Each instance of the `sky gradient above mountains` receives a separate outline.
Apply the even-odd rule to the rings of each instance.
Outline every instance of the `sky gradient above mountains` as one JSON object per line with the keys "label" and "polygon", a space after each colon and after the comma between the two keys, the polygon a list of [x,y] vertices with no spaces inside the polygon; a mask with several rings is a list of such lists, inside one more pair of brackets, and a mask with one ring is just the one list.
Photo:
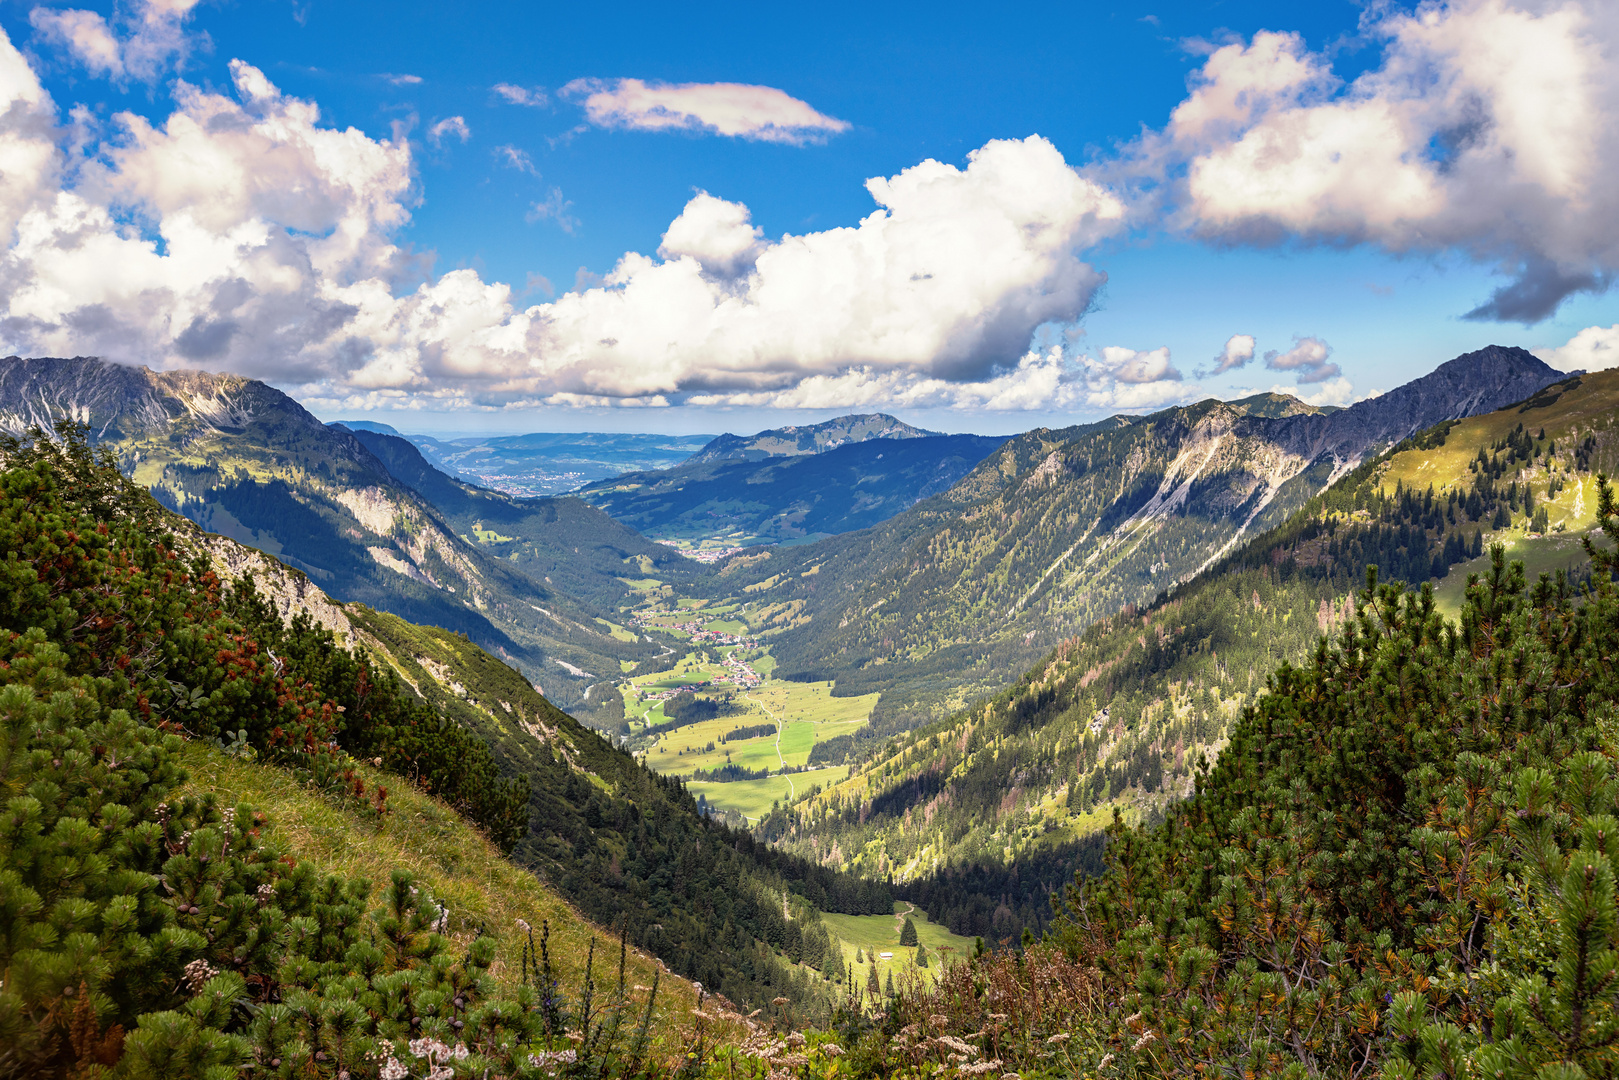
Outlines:
{"label": "sky gradient above mountains", "polygon": [[816,9],[814,18],[711,5],[701,17],[650,7],[537,12],[520,5],[195,5],[189,0],[121,4],[0,8],[0,353],[75,355],[237,372],[275,382],[327,417],[364,412],[409,430],[747,430],[877,409],[935,430],[1007,431],[1274,387],[1336,405],[1394,386],[1486,340],[1528,347],[1559,367],[1607,367],[1619,359],[1619,305],[1606,285],[1619,266],[1619,193],[1606,180],[1619,162],[1619,13],[1611,4],[1481,0],[1412,8],[1252,3],[989,15],[979,8]]}

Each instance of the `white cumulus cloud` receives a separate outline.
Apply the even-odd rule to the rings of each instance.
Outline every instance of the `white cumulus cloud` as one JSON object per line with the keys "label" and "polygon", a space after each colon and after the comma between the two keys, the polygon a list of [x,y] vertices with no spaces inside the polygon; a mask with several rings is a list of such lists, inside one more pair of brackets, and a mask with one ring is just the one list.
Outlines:
{"label": "white cumulus cloud", "polygon": [[427,134],[430,141],[436,146],[441,145],[446,138],[453,136],[459,139],[463,143],[467,142],[471,136],[470,128],[462,116],[456,115],[440,120],[428,128]]}
{"label": "white cumulus cloud", "polygon": [[807,103],[773,87],[731,83],[700,83],[668,84],[627,78],[610,80],[579,79],[562,88],[565,96],[581,99],[588,120],[600,127],[655,131],[680,130],[705,132],[760,141],[801,145],[824,140],[827,136],[848,130],[850,123],[822,114]]}
{"label": "white cumulus cloud", "polygon": [[1109,346],[1102,349],[1103,363],[1114,380],[1130,384],[1144,384],[1170,381],[1179,382],[1182,378],[1181,373],[1172,366],[1168,346],[1149,351],[1139,351],[1117,346]]}
{"label": "white cumulus cloud", "polygon": [[1305,384],[1324,383],[1341,376],[1340,366],[1330,361],[1331,347],[1320,338],[1295,336],[1293,347],[1285,351],[1272,350],[1266,352],[1264,357],[1266,366],[1272,370],[1296,372],[1298,381]]}
{"label": "white cumulus cloud", "polygon": [[195,44],[206,44],[206,36],[192,37],[183,26],[198,0],[136,0],[131,4],[114,8],[117,13],[112,23],[96,11],[34,7],[28,16],[31,25],[42,39],[64,48],[93,75],[106,76],[122,83],[127,80],[152,81],[171,68],[181,65]]}
{"label": "white cumulus cloud", "polygon": [[703,406],[742,406],[799,409],[920,409],[951,408],[998,412],[1045,412],[1081,409],[1139,411],[1190,400],[1199,390],[1182,384],[1180,375],[1169,363],[1167,347],[1145,352],[1116,347],[1104,347],[1102,358],[1069,354],[1060,346],[1026,352],[1013,366],[996,369],[980,380],[954,381],[903,369],[882,370],[866,365],[830,374],[811,375],[784,389],[698,394],[686,399],[688,404]]}
{"label": "white cumulus cloud", "polygon": [[[987,407],[1003,408],[1055,384],[1128,388],[1153,371],[1152,354],[1088,374],[1084,362],[1027,353],[1037,327],[1079,319],[1105,278],[1079,254],[1123,225],[1122,202],[1068,165],[1053,145],[1038,137],[990,142],[956,165],[930,160],[866,184],[876,207],[857,224],[799,235],[762,236],[741,204],[700,192],[670,224],[657,256],[628,252],[606,275],[539,305],[518,305],[511,287],[464,268],[422,281],[419,260],[395,242],[414,196],[412,147],[402,134],[386,139],[323,125],[316,104],[283,94],[256,67],[234,60],[231,91],[215,92],[176,82],[173,113],[156,122],[119,112],[99,143],[94,128],[59,130],[54,105],[19,52],[0,36],[0,313],[0,354],[105,356],[120,361],[233,371],[297,387],[308,400],[356,407],[435,401],[439,407],[549,401],[675,402],[697,395],[787,392],[798,386],[849,388],[865,382],[962,384]],[[571,229],[567,201],[555,190],[532,213]]]}
{"label": "white cumulus cloud", "polygon": [[1468,315],[1475,318],[1534,322],[1549,315],[1571,292],[1604,290],[1619,268],[1619,190],[1610,180],[1619,169],[1619,63],[1619,5],[1603,0],[1454,0],[1422,3],[1410,11],[1384,4],[1369,5],[1362,32],[1384,46],[1380,62],[1348,83],[1297,34],[1268,32],[1212,50],[1166,127],[1141,139],[1118,169],[1143,180],[1160,197],[1142,204],[1193,234],[1225,242],[1272,243],[1291,239],[1336,244],[1372,243],[1394,253],[1460,252],[1513,278]]}
{"label": "white cumulus cloud", "polygon": [[752,224],[747,206],[714,197],[705,192],[699,192],[686,206],[664,234],[658,253],[664,259],[693,258],[709,273],[729,278],[752,269],[764,246],[762,230]]}
{"label": "white cumulus cloud", "polygon": [[1238,333],[1231,336],[1222,348],[1221,353],[1214,358],[1216,365],[1211,374],[1218,375],[1244,367],[1255,357],[1256,339],[1251,335]]}
{"label": "white cumulus cloud", "polygon": [[1582,329],[1561,347],[1533,349],[1535,355],[1551,366],[1563,371],[1596,371],[1619,367],[1619,323],[1609,327],[1593,326]]}
{"label": "white cumulus cloud", "polygon": [[527,87],[503,82],[495,84],[491,89],[497,95],[509,104],[532,107],[543,107],[549,103],[549,98],[542,86]]}

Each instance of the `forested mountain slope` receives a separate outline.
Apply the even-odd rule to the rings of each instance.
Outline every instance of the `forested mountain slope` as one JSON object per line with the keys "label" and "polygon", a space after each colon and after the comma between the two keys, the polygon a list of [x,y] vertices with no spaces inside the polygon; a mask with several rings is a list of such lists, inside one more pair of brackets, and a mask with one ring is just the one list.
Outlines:
{"label": "forested mountain slope", "polygon": [[750,436],[727,434],[719,435],[691,456],[686,463],[695,464],[724,460],[759,461],[772,457],[787,457],[822,453],[846,445],[872,440],[924,438],[940,434],[913,427],[887,414],[851,414],[813,425],[796,425],[762,431]]}
{"label": "forested mountain slope", "polygon": [[1541,568],[1582,572],[1581,537],[1595,524],[1597,471],[1619,468],[1619,371],[1565,378],[1521,405],[1431,429],[1358,468],[1271,530],[1152,606],[1126,609],[1064,642],[1013,686],[979,707],[890,740],[845,782],[766,820],[760,832],[790,849],[838,865],[895,875],[930,912],[957,932],[1005,938],[1048,917],[1030,877],[1048,889],[1096,853],[1084,845],[1121,808],[1132,822],[1153,822],[1192,790],[1203,761],[1216,762],[1234,718],[1255,701],[1278,664],[1304,662],[1321,635],[1335,635],[1355,612],[1349,600],[1373,563],[1386,581],[1441,578],[1440,591],[1489,565],[1482,548],[1497,541]]}
{"label": "forested mountain slope", "polygon": [[1619,1032],[1619,884],[1613,840],[1619,828],[1619,681],[1610,658],[1619,647],[1619,520],[1607,489],[1598,494],[1605,530],[1592,546],[1601,571],[1589,587],[1576,588],[1564,575],[1530,582],[1494,548],[1487,573],[1475,575],[1457,621],[1441,617],[1430,595],[1383,585],[1355,597],[1355,614],[1301,666],[1283,665],[1266,677],[1267,693],[1233,723],[1230,745],[1194,793],[1153,827],[1112,826],[1105,874],[1070,887],[1048,938],[975,962],[934,991],[906,995],[882,1025],[844,1026],[847,1070],[860,1078],[939,1070],[944,1061],[982,1061],[986,1071],[1032,1077],[1202,1078],[1207,1077],[1566,1080],[1615,1076]]}
{"label": "forested mountain slope", "polygon": [[698,583],[712,573],[708,566],[683,557],[665,545],[655,543],[581,499],[572,497],[516,498],[452,478],[429,463],[414,444],[402,437],[360,430],[353,435],[385,465],[392,477],[429,501],[457,533],[490,556],[520,568],[525,574],[608,613],[635,599],[626,579],[653,575],[683,591],[702,588]]}
{"label": "forested mountain slope", "polygon": [[738,561],[722,578],[725,588],[750,597],[754,607],[789,613],[772,645],[782,674],[837,681],[840,695],[883,691],[872,733],[905,729],[984,693],[993,693],[1064,639],[1131,604],[1143,605],[1247,539],[1281,522],[1334,479],[1377,451],[1443,420],[1486,412],[1527,397],[1562,376],[1523,350],[1492,347],[1449,361],[1427,376],[1375,399],[1333,412],[1301,411],[1275,417],[1274,402],[1249,402],[1255,411],[1216,401],[1061,431],[1036,430],[1010,440],[951,490],[863,533]]}
{"label": "forested mountain slope", "polygon": [[519,666],[564,704],[578,703],[601,671],[617,672],[620,659],[643,659],[659,651],[649,644],[617,637],[596,620],[607,613],[485,552],[459,535],[423,498],[393,479],[388,470],[349,430],[328,428],[286,395],[252,379],[193,372],[155,372],[91,359],[12,359],[0,360],[0,428],[16,434],[66,415],[87,425],[96,443],[115,451],[124,470],[163,502],[209,530],[259,548],[302,570],[331,594],[463,633]]}
{"label": "forested mountain slope", "polygon": [[831,535],[868,527],[893,516],[926,497],[949,489],[1005,440],[972,435],[897,438],[892,436],[847,443],[813,454],[775,455],[758,460],[738,454],[700,454],[673,469],[628,474],[592,484],[579,491],[579,497],[633,528],[655,538],[696,539],[739,534],[751,542],[798,539],[819,534]]}

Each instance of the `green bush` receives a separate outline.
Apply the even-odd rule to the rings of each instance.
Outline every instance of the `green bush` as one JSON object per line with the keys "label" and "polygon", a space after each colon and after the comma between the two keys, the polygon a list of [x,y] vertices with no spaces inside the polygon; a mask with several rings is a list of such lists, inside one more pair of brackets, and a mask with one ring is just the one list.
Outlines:
{"label": "green bush", "polygon": [[369,914],[366,886],[316,874],[276,845],[268,822],[250,807],[170,794],[185,779],[176,762],[181,740],[104,704],[109,680],[66,674],[67,654],[37,631],[16,642],[0,674],[0,786],[7,795],[0,836],[0,1077],[114,1075],[159,1080],[235,1077],[245,1068],[271,1077],[422,1076],[436,1065],[460,1076],[551,1076],[542,1064],[579,1043],[568,1034],[583,1032],[592,1075],[628,1075],[646,1066],[645,1018],[639,1041],[630,1042],[625,989],[592,1003],[593,983],[575,1017],[567,1016],[554,981],[498,997],[488,972],[494,944],[482,937],[463,950],[441,933],[448,912],[398,871],[380,909]]}
{"label": "green bush", "polygon": [[[1309,667],[1276,671],[1266,696],[1244,713],[1212,774],[1155,830],[1113,827],[1106,876],[1071,890],[1055,941],[1095,963],[1129,1025],[1098,1015],[1113,1068],[1187,1076],[1214,1071],[1352,1075],[1377,1062],[1388,1077],[1455,1076],[1614,1075],[1618,1062],[1614,845],[1619,844],[1619,780],[1615,779],[1619,597],[1605,574],[1583,595],[1545,576],[1532,588],[1496,548],[1492,571],[1471,581],[1459,625],[1437,616],[1429,589],[1415,594],[1371,580],[1337,642],[1322,642]],[[1600,507],[1610,537],[1619,540],[1605,481]],[[1612,567],[1612,554],[1593,548],[1599,567]]]}

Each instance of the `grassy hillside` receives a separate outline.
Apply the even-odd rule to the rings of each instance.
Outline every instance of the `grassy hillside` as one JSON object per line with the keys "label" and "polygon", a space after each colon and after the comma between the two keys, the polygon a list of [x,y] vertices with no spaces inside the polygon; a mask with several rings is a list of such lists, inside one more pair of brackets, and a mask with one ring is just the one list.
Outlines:
{"label": "grassy hillside", "polygon": [[[495,948],[488,974],[506,991],[521,986],[523,949],[528,939],[517,920],[537,928],[548,922],[553,959],[564,987],[574,994],[583,984],[590,941],[596,939],[599,963],[616,964],[617,933],[594,924],[525,869],[519,867],[452,808],[411,786],[393,786],[389,798],[390,812],[382,819],[298,783],[285,771],[231,756],[202,742],[186,743],[180,760],[189,778],[175,790],[178,797],[211,795],[225,805],[247,802],[266,815],[291,858],[311,864],[319,874],[367,882],[374,897],[384,897],[393,873],[402,869],[448,908],[446,935],[463,949],[479,936],[493,941]],[[659,994],[667,997],[657,1021],[660,1036],[673,1037],[696,995],[689,984],[663,969]],[[649,986],[660,966],[656,958],[634,948],[627,959],[631,984]],[[354,768],[373,786],[393,783],[387,775],[360,763]]]}

